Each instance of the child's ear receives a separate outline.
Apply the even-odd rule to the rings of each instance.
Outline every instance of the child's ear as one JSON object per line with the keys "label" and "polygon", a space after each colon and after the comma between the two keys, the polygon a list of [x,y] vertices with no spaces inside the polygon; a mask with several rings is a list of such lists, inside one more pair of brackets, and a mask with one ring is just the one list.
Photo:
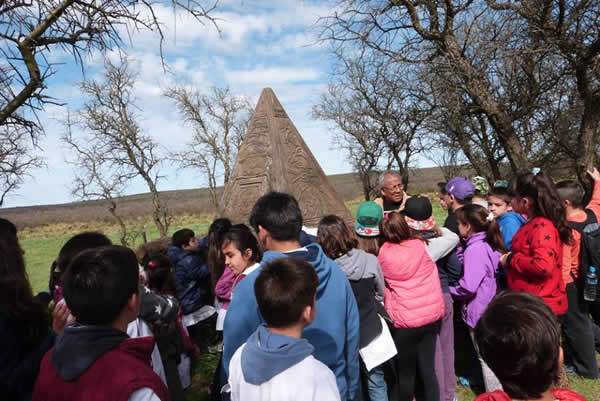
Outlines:
{"label": "child's ear", "polygon": [[306,324],[306,325],[310,325],[314,320],[316,315],[316,310],[314,302],[312,306],[305,306],[302,313],[302,318]]}
{"label": "child's ear", "polygon": [[565,209],[572,205],[570,201],[568,200],[564,200],[563,199],[562,204]]}
{"label": "child's ear", "polygon": [[243,256],[245,257],[243,258],[250,260],[253,256],[253,251],[249,248],[247,248],[244,252]]}

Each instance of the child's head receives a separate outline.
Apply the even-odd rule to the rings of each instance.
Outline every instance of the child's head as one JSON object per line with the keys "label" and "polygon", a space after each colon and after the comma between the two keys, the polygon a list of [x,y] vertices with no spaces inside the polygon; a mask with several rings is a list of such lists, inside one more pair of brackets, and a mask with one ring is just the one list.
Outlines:
{"label": "child's head", "polygon": [[316,241],[320,244],[325,254],[332,259],[335,259],[347,253],[352,249],[358,247],[358,241],[353,231],[348,226],[343,219],[335,215],[330,215],[323,217],[319,223]]}
{"label": "child's head", "polygon": [[475,339],[483,358],[501,382],[504,391],[513,399],[539,399],[558,379],[562,356],[560,345],[560,328],[555,315],[542,299],[528,292],[503,292],[496,296],[489,305],[475,327]]}
{"label": "child's head", "polygon": [[3,219],[3,223],[0,227],[0,313],[15,322],[19,322],[24,329],[21,333],[23,342],[29,345],[39,344],[47,334],[50,323],[49,315],[46,307],[34,297],[28,277],[22,250],[12,223]]}
{"label": "child's head", "polygon": [[182,229],[175,232],[172,236],[172,245],[188,251],[196,251],[198,248],[198,241],[193,230],[189,229]]}
{"label": "child's head", "polygon": [[581,209],[584,207],[584,200],[585,192],[583,188],[577,182],[570,180],[564,180],[556,184],[557,192],[563,204],[566,208]]}
{"label": "child's head", "polygon": [[226,218],[217,218],[210,224],[208,235],[208,246],[207,261],[211,271],[211,278],[212,288],[214,289],[218,280],[221,276],[223,272],[225,264],[222,252],[222,244],[223,236],[228,232],[232,225],[231,221]]}
{"label": "child's head", "polygon": [[381,234],[380,238],[381,242],[400,243],[406,240],[414,238],[419,238],[409,226],[403,214],[399,212],[392,212],[388,214],[387,219],[384,219],[381,224]]}
{"label": "child's head", "polygon": [[488,208],[491,213],[497,218],[498,218],[511,211],[512,211],[511,202],[512,197],[506,187],[498,187],[494,186],[490,191],[488,197]]}
{"label": "child's head", "polygon": [[496,250],[502,252],[507,252],[500,232],[499,227],[492,213],[482,206],[477,204],[469,204],[457,210],[456,213],[460,237],[467,238],[476,233],[482,232],[486,232],[486,240],[491,247]]}
{"label": "child's head", "polygon": [[277,328],[288,328],[298,324],[304,327],[310,324],[314,319],[316,311],[315,306],[315,298],[319,280],[314,268],[303,259],[291,258],[280,258],[266,264],[255,281],[254,288],[259,310],[268,327]]}
{"label": "child's head", "polygon": [[448,201],[448,197],[449,195],[445,187],[447,183],[445,182],[439,182],[437,183],[439,190],[439,202],[442,209],[447,210],[449,209]]}
{"label": "child's head", "polygon": [[147,283],[148,287],[153,291],[160,294],[175,295],[175,287],[173,273],[173,264],[167,256],[163,254],[155,254],[148,257],[144,265],[144,272],[146,273]]}
{"label": "child's head", "polygon": [[467,204],[471,203],[475,192],[475,187],[471,181],[463,177],[454,177],[446,183],[445,188],[447,195],[445,199],[449,209],[453,211]]}
{"label": "child's head", "polygon": [[266,250],[271,249],[271,242],[299,241],[301,231],[303,222],[301,210],[295,198],[289,194],[277,192],[270,192],[257,200],[252,210],[249,221],[251,226],[257,234],[262,248]]}
{"label": "child's head", "polygon": [[511,204],[514,211],[518,213],[525,214],[530,218],[537,217],[544,217],[552,221],[559,233],[561,241],[569,244],[571,237],[571,229],[566,223],[566,213],[554,184],[550,178],[542,171],[538,171],[535,173],[531,172],[520,174],[511,185],[510,192],[513,197]]}
{"label": "child's head", "polygon": [[248,267],[258,262],[262,259],[262,253],[259,248],[257,239],[248,227],[243,224],[237,224],[232,226],[228,232],[223,236],[222,245],[222,252],[224,256],[225,266],[229,268],[235,275],[239,275]]}
{"label": "child's head", "polygon": [[424,196],[412,196],[411,198],[407,199],[404,210],[402,212],[409,227],[415,235],[427,235],[429,238],[441,236],[441,232],[435,221],[433,214],[433,209],[430,200]]}
{"label": "child's head", "polygon": [[126,247],[110,245],[86,250],[78,254],[71,263],[63,275],[63,284],[64,294],[67,305],[79,323],[87,325],[96,325],[111,326],[117,321],[127,323],[135,319],[137,315],[138,277],[138,265],[136,257],[133,251]]}
{"label": "child's head", "polygon": [[377,256],[379,251],[379,241],[380,225],[383,218],[383,210],[379,205],[371,201],[360,203],[357,211],[357,215],[354,230],[356,234],[358,248],[366,252]]}
{"label": "child's head", "polygon": [[110,245],[113,244],[107,236],[99,232],[83,232],[72,237],[65,243],[59,252],[57,259],[51,266],[50,281],[49,286],[51,293],[53,293],[57,285],[60,285],[62,275],[75,257],[84,250],[94,248]]}

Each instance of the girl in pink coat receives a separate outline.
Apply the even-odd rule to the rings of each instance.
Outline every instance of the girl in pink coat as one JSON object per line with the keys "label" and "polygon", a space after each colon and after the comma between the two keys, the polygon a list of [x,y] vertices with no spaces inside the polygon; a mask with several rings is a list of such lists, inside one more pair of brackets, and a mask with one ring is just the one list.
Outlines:
{"label": "girl in pink coat", "polygon": [[411,401],[414,396],[415,382],[419,379],[424,385],[423,400],[428,401],[439,401],[439,389],[434,367],[436,339],[439,321],[444,313],[444,302],[437,268],[426,250],[425,241],[415,235],[408,225],[403,215],[398,212],[391,212],[381,226],[381,238],[383,242],[378,255],[385,281],[384,305],[393,322],[394,328],[392,335],[398,351],[397,360],[397,386],[390,386],[396,389],[396,398],[401,401]]}

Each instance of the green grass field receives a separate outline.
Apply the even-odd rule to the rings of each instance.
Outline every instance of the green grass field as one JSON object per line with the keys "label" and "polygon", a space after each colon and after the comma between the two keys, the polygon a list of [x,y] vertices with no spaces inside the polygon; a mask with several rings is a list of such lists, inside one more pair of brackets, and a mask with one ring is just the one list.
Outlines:
{"label": "green grass field", "polygon": [[[34,292],[44,291],[48,289],[48,277],[51,263],[56,258],[61,247],[72,235],[84,231],[101,231],[108,235],[114,243],[118,243],[118,233],[115,225],[104,223],[74,223],[72,224],[55,224],[25,229],[19,234],[21,245],[24,250],[28,273]],[[218,361],[218,356],[206,354],[194,363],[194,374],[192,386],[187,391],[188,401],[203,401],[208,399],[207,389],[210,384],[215,367]],[[189,215],[187,216],[178,216],[169,230],[169,234],[184,227],[193,229],[197,235],[202,235],[207,232],[212,216],[202,215]],[[600,379],[596,381],[570,378],[570,388],[585,396],[588,401],[600,401]],[[138,220],[130,222],[141,230],[145,230],[149,241],[159,238],[155,227],[146,220]],[[434,207],[434,215],[438,224],[442,224],[447,213],[440,208],[436,198],[431,196]],[[457,385],[458,397],[460,401],[472,400],[476,395],[471,390]],[[345,202],[354,217],[360,199]],[[141,245],[142,240],[140,235],[136,242],[135,246]]]}

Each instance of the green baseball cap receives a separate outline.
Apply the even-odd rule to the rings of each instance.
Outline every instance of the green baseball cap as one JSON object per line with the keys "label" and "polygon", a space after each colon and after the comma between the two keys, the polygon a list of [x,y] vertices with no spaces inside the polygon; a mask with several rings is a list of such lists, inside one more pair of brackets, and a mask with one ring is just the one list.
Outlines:
{"label": "green baseball cap", "polygon": [[379,229],[379,225],[383,218],[383,210],[378,204],[372,201],[360,203],[357,211],[357,215],[355,227],[355,230],[358,235],[366,237],[371,237],[378,236],[380,232]]}
{"label": "green baseball cap", "polygon": [[471,179],[476,191],[481,195],[485,196],[489,194],[490,186],[486,178],[480,176],[476,176]]}

